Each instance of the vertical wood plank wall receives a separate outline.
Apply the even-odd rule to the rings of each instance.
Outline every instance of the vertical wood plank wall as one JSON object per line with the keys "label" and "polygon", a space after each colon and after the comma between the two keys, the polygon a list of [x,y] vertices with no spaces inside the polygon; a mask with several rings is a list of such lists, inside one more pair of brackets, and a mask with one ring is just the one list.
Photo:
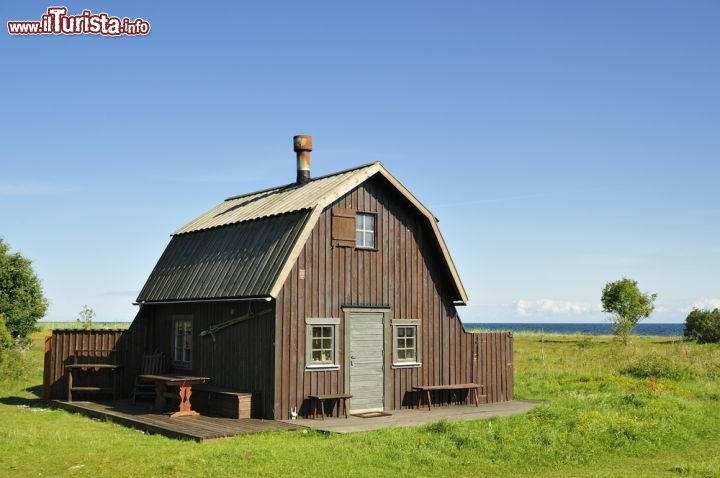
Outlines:
{"label": "vertical wood plank wall", "polygon": [[[276,301],[275,356],[275,384],[274,418],[287,418],[291,407],[308,407],[304,397],[312,393],[344,393],[346,367],[342,362],[345,330],[342,320],[339,326],[337,346],[341,363],[338,371],[305,371],[305,318],[344,317],[342,306],[390,306],[387,328],[391,319],[417,319],[421,321],[420,331],[422,368],[391,368],[392,347],[386,331],[386,408],[395,409],[414,405],[416,398],[410,387],[417,384],[442,384],[476,382],[485,384],[488,403],[513,399],[512,364],[512,335],[508,333],[471,334],[465,331],[452,302],[450,275],[441,261],[438,247],[425,219],[382,179],[376,177],[367,181],[329,206],[320,217]],[[336,206],[376,213],[376,251],[331,246],[331,208]],[[305,278],[301,278],[300,270],[304,270]]]}
{"label": "vertical wood plank wall", "polygon": [[[153,332],[153,323],[140,311],[136,316],[128,330],[54,330],[50,336],[45,339],[45,348],[43,386],[43,395],[45,400],[67,398],[67,385],[65,376],[64,365],[72,363],[73,357],[78,354],[94,357],[101,361],[114,361],[123,365],[119,371],[121,396],[129,394],[132,388],[135,375],[139,374],[143,354],[147,351],[146,347]],[[110,385],[109,374],[86,374],[82,378],[87,385],[106,386]],[[108,350],[112,350],[113,357],[108,357]]]}
{"label": "vertical wood plank wall", "polygon": [[[87,363],[94,358],[103,363],[116,358],[108,358],[111,350],[117,350],[120,338],[127,331],[121,330],[54,330],[51,336],[47,337],[45,343],[43,391],[45,400],[67,398],[67,383],[64,366],[72,363],[74,357],[80,353]],[[84,384],[91,386],[109,386],[111,382],[110,375],[104,373],[92,374],[85,374],[82,378]],[[118,361],[122,361],[122,357],[118,355]],[[118,352],[113,352],[114,356]]]}
{"label": "vertical wood plank wall", "polygon": [[[174,315],[193,315],[193,345],[192,370],[184,369],[175,371],[210,377],[210,384],[216,386],[254,393],[253,400],[259,400],[260,406],[256,408],[263,418],[272,418],[273,406],[273,358],[274,317],[271,312],[259,315],[252,319],[229,326],[215,333],[214,341],[211,335],[200,337],[200,332],[208,329],[212,326],[246,314],[250,302],[230,302],[175,304],[146,306],[146,313],[155,326],[150,347],[151,351],[159,351],[165,354],[172,370],[172,324]],[[273,307],[270,303],[261,301],[253,303],[255,314]]]}

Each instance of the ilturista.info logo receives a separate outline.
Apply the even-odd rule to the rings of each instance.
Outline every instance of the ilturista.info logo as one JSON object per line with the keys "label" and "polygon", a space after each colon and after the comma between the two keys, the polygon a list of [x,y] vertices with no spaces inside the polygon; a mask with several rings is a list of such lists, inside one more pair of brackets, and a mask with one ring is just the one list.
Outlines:
{"label": "ilturista.info logo", "polygon": [[145,19],[139,18],[132,20],[126,17],[122,18],[103,13],[93,13],[87,9],[76,15],[68,15],[67,7],[56,6],[48,8],[46,13],[42,15],[39,21],[7,21],[8,34],[15,35],[75,35],[84,34],[108,36],[125,36],[148,35],[150,31],[150,24]]}

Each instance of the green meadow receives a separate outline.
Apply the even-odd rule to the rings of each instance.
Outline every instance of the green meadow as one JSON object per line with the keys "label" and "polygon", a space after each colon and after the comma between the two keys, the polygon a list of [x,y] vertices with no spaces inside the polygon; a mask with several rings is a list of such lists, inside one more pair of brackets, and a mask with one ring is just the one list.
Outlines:
{"label": "green meadow", "polygon": [[617,344],[612,338],[569,335],[515,334],[516,398],[542,400],[546,403],[526,414],[512,417],[461,423],[439,422],[417,428],[390,429],[349,435],[327,435],[315,432],[270,432],[198,444],[149,435],[118,425],[48,408],[40,401],[42,333],[37,333],[27,359],[29,363],[20,380],[0,382],[0,476],[361,476],[587,476],[720,477],[720,345],[700,345],[661,337],[633,337],[628,347]]}

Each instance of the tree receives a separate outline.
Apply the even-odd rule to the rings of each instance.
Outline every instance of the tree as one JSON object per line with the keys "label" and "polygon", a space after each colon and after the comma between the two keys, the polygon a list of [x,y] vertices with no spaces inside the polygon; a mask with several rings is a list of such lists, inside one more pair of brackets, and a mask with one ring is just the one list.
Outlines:
{"label": "tree", "polygon": [[693,309],[689,314],[686,319],[684,332],[684,336],[689,339],[695,340],[700,343],[720,342],[720,309],[716,308],[712,310]]}
{"label": "tree", "polygon": [[76,321],[80,326],[80,327],[84,329],[88,329],[92,328],[93,324],[93,320],[96,316],[94,310],[86,305],[85,304],[78,314]]}
{"label": "tree", "polygon": [[28,335],[34,330],[36,322],[45,315],[48,307],[48,302],[43,293],[41,282],[33,271],[31,261],[17,252],[13,254],[9,253],[10,246],[0,237],[0,314],[4,315],[6,322],[6,326],[13,338],[23,341],[27,339]]}
{"label": "tree", "polygon": [[648,317],[654,311],[654,304],[657,294],[643,293],[639,290],[637,281],[627,278],[623,278],[617,281],[606,283],[602,292],[602,298],[603,312],[612,314],[610,318],[615,336],[621,340],[623,344],[627,344],[630,333],[640,320]]}

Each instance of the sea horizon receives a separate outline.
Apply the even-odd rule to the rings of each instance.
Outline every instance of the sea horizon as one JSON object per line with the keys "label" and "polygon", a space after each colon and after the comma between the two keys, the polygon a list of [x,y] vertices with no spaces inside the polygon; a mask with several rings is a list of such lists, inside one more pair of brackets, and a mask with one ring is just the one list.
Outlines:
{"label": "sea horizon", "polygon": [[[469,322],[463,324],[467,330],[479,330],[525,332],[538,332],[564,334],[573,334],[578,333],[592,335],[612,335],[612,324],[608,322],[590,323],[553,323],[549,322],[521,323],[515,323],[511,322],[503,323],[487,323]],[[679,323],[642,323],[633,328],[632,333],[636,335],[651,336],[683,336],[685,323]]]}

